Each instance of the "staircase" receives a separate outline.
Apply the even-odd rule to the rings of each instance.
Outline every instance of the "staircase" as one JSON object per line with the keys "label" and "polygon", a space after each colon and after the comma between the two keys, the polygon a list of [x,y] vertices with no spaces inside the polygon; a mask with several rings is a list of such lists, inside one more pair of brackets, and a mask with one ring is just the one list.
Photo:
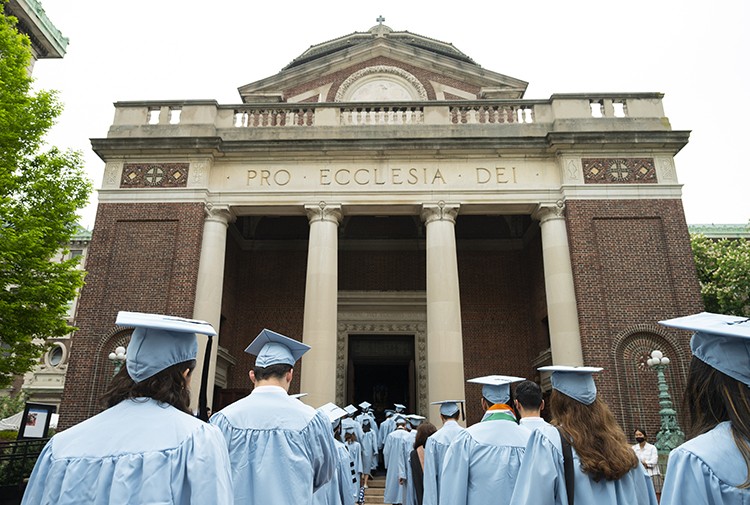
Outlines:
{"label": "staircase", "polygon": [[365,490],[365,504],[370,505],[384,505],[385,473],[381,471],[375,479],[369,479],[368,485],[368,489]]}

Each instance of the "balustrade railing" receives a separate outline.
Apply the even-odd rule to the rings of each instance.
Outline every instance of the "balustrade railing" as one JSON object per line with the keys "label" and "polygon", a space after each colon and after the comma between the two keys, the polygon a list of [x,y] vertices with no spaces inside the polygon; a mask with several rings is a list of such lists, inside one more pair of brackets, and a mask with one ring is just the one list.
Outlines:
{"label": "balustrade railing", "polygon": [[355,106],[341,107],[340,112],[340,125],[345,126],[370,125],[403,125],[422,124],[424,121],[424,108],[421,106],[385,106],[375,106],[361,107]]}
{"label": "balustrade railing", "polygon": [[456,124],[516,123],[534,123],[534,110],[532,106],[516,105],[485,105],[451,106],[450,111],[451,123]]}
{"label": "balustrade railing", "polygon": [[156,102],[122,102],[117,104],[113,133],[118,134],[117,128],[129,129],[142,126],[167,127],[191,127],[183,134],[190,134],[194,127],[210,127],[218,129],[249,128],[284,128],[440,125],[559,125],[567,128],[574,121],[617,121],[621,118],[628,118],[625,122],[608,125],[608,130],[619,124],[632,129],[633,120],[641,120],[651,128],[662,125],[664,117],[660,93],[644,93],[627,95],[553,95],[549,100],[500,100],[432,101],[388,103],[294,103],[223,105],[212,101]]}
{"label": "balustrade railing", "polygon": [[280,107],[278,108],[266,108],[238,109],[234,111],[233,127],[246,127],[250,128],[259,127],[283,127],[314,126],[314,122],[315,116],[314,109],[308,108],[296,108]]}

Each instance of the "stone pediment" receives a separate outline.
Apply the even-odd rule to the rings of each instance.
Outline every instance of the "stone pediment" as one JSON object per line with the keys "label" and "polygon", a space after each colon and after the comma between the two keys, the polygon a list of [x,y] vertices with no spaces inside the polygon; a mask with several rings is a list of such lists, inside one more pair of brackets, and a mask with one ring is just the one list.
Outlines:
{"label": "stone pediment", "polygon": [[451,44],[406,32],[395,32],[384,25],[377,25],[367,32],[358,32],[326,42],[312,46],[275,75],[240,87],[239,92],[244,103],[267,102],[393,102],[443,100],[473,100],[485,98],[499,98],[516,99],[522,98],[527,86],[526,82],[484,69]]}

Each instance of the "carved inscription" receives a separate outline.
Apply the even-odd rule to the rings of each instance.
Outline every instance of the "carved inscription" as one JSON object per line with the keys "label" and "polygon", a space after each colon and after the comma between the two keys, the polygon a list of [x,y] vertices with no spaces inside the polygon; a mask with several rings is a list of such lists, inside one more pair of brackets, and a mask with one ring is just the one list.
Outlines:
{"label": "carved inscription", "polygon": [[[314,183],[322,187],[358,187],[399,186],[443,186],[453,183],[465,182],[480,185],[502,185],[518,183],[517,167],[494,166],[496,167],[479,167],[458,173],[449,173],[439,168],[429,167],[353,168],[320,168],[314,176]],[[245,183],[251,187],[282,187],[292,184],[305,184],[301,179],[307,179],[306,175],[296,174],[286,169],[248,169]]]}

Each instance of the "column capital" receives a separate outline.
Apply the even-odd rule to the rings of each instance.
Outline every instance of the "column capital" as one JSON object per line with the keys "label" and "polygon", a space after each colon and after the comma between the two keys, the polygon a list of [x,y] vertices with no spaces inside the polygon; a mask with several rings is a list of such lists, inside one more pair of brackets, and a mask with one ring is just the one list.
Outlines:
{"label": "column capital", "polygon": [[209,202],[204,205],[204,220],[207,222],[216,222],[228,226],[229,223],[234,221],[236,217],[228,205],[216,205]]}
{"label": "column capital", "polygon": [[460,204],[456,203],[447,203],[443,201],[440,201],[435,204],[431,203],[423,204],[421,214],[421,219],[427,224],[436,221],[449,221],[454,224],[460,208]]}
{"label": "column capital", "polygon": [[306,204],[304,207],[310,224],[319,221],[326,221],[334,223],[337,225],[341,222],[343,216],[342,209],[340,204],[329,204],[322,201],[317,204]]}
{"label": "column capital", "polygon": [[532,218],[538,220],[543,224],[548,221],[553,220],[565,219],[564,213],[565,207],[565,203],[563,200],[559,200],[554,203],[540,203],[532,213]]}

